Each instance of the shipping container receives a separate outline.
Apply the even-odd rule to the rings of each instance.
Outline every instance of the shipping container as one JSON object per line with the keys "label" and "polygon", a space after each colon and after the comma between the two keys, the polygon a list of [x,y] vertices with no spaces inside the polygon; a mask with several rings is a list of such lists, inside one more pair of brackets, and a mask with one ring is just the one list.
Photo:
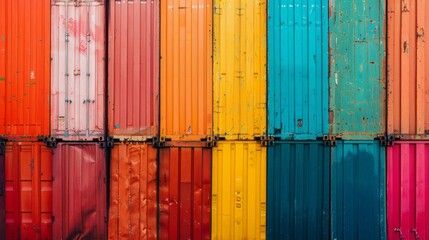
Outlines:
{"label": "shipping container", "polygon": [[109,135],[122,139],[135,139],[137,135],[147,137],[158,135],[159,95],[159,0],[145,1],[124,1],[110,0],[109,33]]}
{"label": "shipping container", "polygon": [[429,142],[398,141],[394,143],[394,146],[387,148],[387,197],[388,235],[389,239],[429,239],[429,197],[429,190],[427,187],[429,183],[429,166],[427,162],[429,158]]}
{"label": "shipping container", "polygon": [[110,239],[157,239],[157,151],[151,144],[141,143],[118,143],[113,146],[110,167],[110,198],[108,234]]}
{"label": "shipping container", "polygon": [[161,44],[160,71],[160,102],[161,106],[160,119],[160,136],[174,140],[199,140],[213,134],[212,96],[212,0],[196,0],[194,1],[162,1],[160,9],[161,28],[160,39]]}
{"label": "shipping container", "polygon": [[53,0],[51,11],[51,26],[52,34],[51,57],[51,136],[67,140],[89,140],[102,136],[104,132],[104,120],[105,78],[104,74],[105,68],[105,6],[94,1],[69,1]]}
{"label": "shipping container", "polygon": [[213,148],[213,170],[212,211],[212,228],[211,235],[213,239],[266,239],[266,167],[267,149],[259,143],[255,141],[223,141],[218,143],[218,147]]}
{"label": "shipping container", "polygon": [[400,1],[388,0],[388,90],[388,134],[401,134],[405,139],[422,138],[429,138],[429,84],[427,84],[429,80],[429,49],[425,34],[429,26],[429,4],[426,0],[408,1]]}
{"label": "shipping container", "polygon": [[52,151],[42,143],[32,142],[11,142],[7,144],[5,154],[5,182],[6,214],[2,216],[5,217],[6,227],[6,239],[52,239],[52,184]]}
{"label": "shipping container", "polygon": [[211,149],[202,147],[197,144],[190,146],[176,144],[169,147],[159,149],[159,239],[210,239],[211,193]]}
{"label": "shipping container", "polygon": [[358,1],[337,0],[330,2],[329,34],[330,40],[329,50],[330,54],[329,89],[329,110],[330,134],[340,135],[345,139],[357,140],[356,139],[368,140],[385,133],[386,110],[385,93],[386,88],[385,71],[385,2],[376,0]]}
{"label": "shipping container", "polygon": [[16,138],[20,140],[30,141],[39,135],[49,135],[49,100],[50,78],[49,64],[50,58],[50,1],[2,0],[0,3],[0,135],[5,135],[10,138]]}
{"label": "shipping container", "polygon": [[332,148],[331,169],[330,217],[331,231],[331,239],[386,239],[386,169],[385,165],[386,157],[386,149],[380,145],[380,141],[338,141],[337,146]]}
{"label": "shipping container", "polygon": [[304,141],[293,141],[288,142],[276,142],[268,148],[267,197],[267,237],[270,239],[329,239],[329,184],[330,162],[330,148],[325,146],[322,141],[302,142]]}
{"label": "shipping container", "polygon": [[213,43],[214,53],[214,77],[213,81],[214,93],[213,113],[214,121],[214,134],[233,140],[243,139],[250,140],[266,134],[266,18],[266,0],[244,2],[229,0],[214,0],[214,38]]}
{"label": "shipping container", "polygon": [[105,149],[100,148],[97,143],[59,143],[53,154],[53,222],[52,226],[54,239],[103,239],[107,238],[107,212],[106,201],[107,197],[106,192],[106,168]]}
{"label": "shipping container", "polygon": [[5,219],[6,221],[5,215],[6,217],[5,200],[6,202],[5,193],[5,156],[3,143],[0,139],[0,217],[0,239],[6,239],[6,224]]}
{"label": "shipping container", "polygon": [[268,86],[268,133],[284,139],[305,140],[309,139],[313,140],[327,134],[329,130],[328,119],[328,0],[299,0],[289,3],[282,1],[270,1],[268,5],[268,73],[269,77]]}

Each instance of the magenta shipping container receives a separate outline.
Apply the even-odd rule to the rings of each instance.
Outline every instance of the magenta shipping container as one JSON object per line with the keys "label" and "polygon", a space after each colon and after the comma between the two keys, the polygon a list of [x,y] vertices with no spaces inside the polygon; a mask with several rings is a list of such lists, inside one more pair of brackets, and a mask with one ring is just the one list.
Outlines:
{"label": "magenta shipping container", "polygon": [[388,239],[429,239],[429,146],[429,142],[422,142],[402,141],[400,142],[395,142],[393,147],[387,148],[387,166],[388,176],[387,183],[388,219],[387,223],[388,227]]}
{"label": "magenta shipping container", "polygon": [[105,7],[102,1],[75,1],[53,0],[51,11],[51,32],[52,36],[51,55],[51,136],[67,140],[86,140],[102,136],[104,131],[104,86],[105,28]]}
{"label": "magenta shipping container", "polygon": [[107,239],[107,220],[106,197],[106,170],[104,149],[100,148],[97,143],[61,143],[53,150],[53,198],[52,202],[53,206],[53,222],[52,227],[53,235],[53,239]]}
{"label": "magenta shipping container", "polygon": [[124,1],[110,0],[109,29],[109,122],[109,135],[122,139],[140,139],[157,135],[158,129],[159,95],[159,0],[143,1]]}

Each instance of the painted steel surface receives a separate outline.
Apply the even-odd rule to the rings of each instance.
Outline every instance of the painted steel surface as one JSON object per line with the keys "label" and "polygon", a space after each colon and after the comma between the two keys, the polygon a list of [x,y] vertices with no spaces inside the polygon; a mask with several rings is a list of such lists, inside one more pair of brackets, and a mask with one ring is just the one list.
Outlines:
{"label": "painted steel surface", "polygon": [[16,142],[7,144],[5,154],[5,176],[6,182],[5,186],[6,208],[6,214],[4,215],[6,223],[6,239],[52,239],[52,166],[51,150],[45,147],[43,143],[29,142]]}
{"label": "painted steel surface", "polygon": [[214,239],[266,239],[266,161],[267,153],[265,147],[261,147],[260,143],[253,141],[223,141],[218,143],[218,147],[213,148],[213,176],[212,205],[212,222],[211,237]]}
{"label": "painted steel surface", "polygon": [[329,130],[328,119],[328,0],[310,0],[282,1],[270,1],[268,5],[268,73],[269,77],[268,86],[268,131],[270,135],[274,135],[283,139],[293,139],[298,140],[315,139],[327,134]]}
{"label": "painted steel surface", "polygon": [[53,154],[53,216],[55,220],[52,225],[54,239],[103,239],[107,238],[107,219],[106,194],[106,170],[104,149],[100,148],[98,144],[94,143],[59,143]]}
{"label": "painted steel surface", "polygon": [[242,139],[253,140],[255,136],[261,136],[266,134],[266,22],[266,0],[254,1],[214,0],[214,38],[213,43],[214,53],[214,77],[213,81],[214,103],[213,109],[214,125],[214,134],[233,140]]}
{"label": "painted steel surface", "polygon": [[117,138],[132,138],[136,136],[153,136],[158,135],[159,95],[159,1],[118,1],[110,0],[109,33],[109,134]]}
{"label": "painted steel surface", "polygon": [[51,66],[51,135],[66,140],[90,140],[104,135],[104,92],[105,82],[104,70],[105,20],[104,5],[81,3],[77,5],[73,0],[66,4],[52,4],[51,21],[52,38],[51,53],[52,57]]}
{"label": "painted steel surface", "polygon": [[397,141],[393,147],[387,148],[387,203],[388,209],[387,213],[388,219],[388,235],[389,239],[429,239],[429,208],[428,199],[429,189],[427,188],[429,179],[428,163],[429,155],[429,142],[423,142]]}
{"label": "painted steel surface", "polygon": [[41,1],[13,0],[2,0],[0,3],[0,135],[5,135],[9,138],[14,138],[27,141],[32,140],[39,135],[49,135],[49,98],[50,76],[49,66],[50,62],[50,4],[49,0]]}
{"label": "painted steel surface", "polygon": [[332,134],[341,135],[343,139],[372,139],[376,136],[385,132],[385,94],[386,83],[385,78],[385,42],[384,38],[385,30],[385,2],[376,0],[358,1],[337,0],[331,1],[330,10],[330,50],[330,73],[329,80],[330,90],[329,109],[331,129]]}
{"label": "painted steel surface", "polygon": [[212,0],[197,0],[195,1],[162,1],[160,9],[161,28],[160,89],[160,136],[174,140],[198,140],[212,134],[213,117],[212,112],[212,55]]}
{"label": "painted steel surface", "polygon": [[275,142],[274,146],[268,148],[267,197],[267,239],[329,239],[329,183],[330,161],[330,148],[325,146],[321,141],[308,142],[295,141],[291,142]]}
{"label": "painted steel surface", "polygon": [[131,239],[156,239],[157,235],[157,151],[151,144],[123,143],[118,143],[113,146],[110,167],[110,197],[109,218],[108,235],[109,239],[120,239],[124,238]]}
{"label": "painted steel surface", "polygon": [[386,239],[386,233],[386,149],[380,145],[379,141],[338,141],[337,146],[332,148],[331,169],[331,197],[330,195],[331,203],[330,207],[331,235],[331,239]]}
{"label": "painted steel surface", "polygon": [[[5,196],[5,163],[4,146],[3,148],[2,143],[0,140],[0,216],[6,216],[5,201],[6,201]],[[6,239],[6,221],[5,223],[6,218],[4,217],[0,217],[0,239]]]}
{"label": "painted steel surface", "polygon": [[429,48],[425,34],[425,29],[427,34],[429,26],[429,4],[426,0],[408,1],[400,1],[388,0],[388,90],[388,134],[401,134],[404,139],[421,138],[428,138],[429,132],[429,105],[428,101],[429,97]]}
{"label": "painted steel surface", "polygon": [[210,239],[211,189],[211,149],[198,147],[171,147],[159,149],[159,157],[159,238],[162,239]]}

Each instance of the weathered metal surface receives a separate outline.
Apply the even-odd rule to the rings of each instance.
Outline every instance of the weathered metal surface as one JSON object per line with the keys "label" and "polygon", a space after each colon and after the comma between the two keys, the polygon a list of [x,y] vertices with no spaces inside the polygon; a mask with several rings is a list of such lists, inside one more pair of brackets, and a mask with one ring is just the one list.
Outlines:
{"label": "weathered metal surface", "polygon": [[429,191],[428,187],[429,181],[428,159],[429,159],[429,142],[421,142],[397,141],[394,146],[387,149],[387,203],[388,209],[387,213],[388,235],[389,239],[428,239],[429,235],[429,205],[428,201]]}
{"label": "weathered metal surface", "polygon": [[71,1],[67,4],[59,4],[53,3],[51,10],[51,26],[52,34],[51,57],[51,135],[66,140],[90,140],[104,135],[104,129],[105,69],[105,41],[105,10],[104,5],[87,4],[82,2],[76,5],[75,1]]}
{"label": "weathered metal surface", "polygon": [[6,214],[1,217],[5,217],[6,227],[6,239],[52,239],[52,165],[51,150],[45,147],[43,143],[31,142],[15,142],[7,144],[5,156],[5,178],[6,182],[5,186],[6,210]]}
{"label": "weathered metal surface", "polygon": [[214,134],[233,140],[243,139],[248,140],[253,140],[255,136],[265,135],[266,131],[266,19],[266,0],[245,2],[230,0],[214,0],[214,38],[213,42],[214,54],[214,75],[213,84],[214,100],[213,104]]}
{"label": "weathered metal surface", "polygon": [[0,3],[0,136],[5,135],[9,138],[14,138],[18,140],[27,141],[33,140],[39,135],[49,135],[49,99],[50,77],[49,65],[50,63],[50,1],[40,1],[14,0],[2,0]]}
{"label": "weathered metal surface", "polygon": [[4,146],[3,148],[2,143],[0,140],[0,217],[1,215],[0,219],[0,239],[6,239],[6,224],[5,219],[6,221],[5,215],[6,217],[5,200],[6,202],[5,193],[5,159]]}
{"label": "weathered metal surface", "polygon": [[306,142],[297,141],[289,142],[278,142],[268,148],[267,197],[267,239],[329,239],[329,191],[330,155],[330,148],[325,146],[322,141]]}
{"label": "weathered metal surface", "polygon": [[214,239],[266,239],[266,161],[267,155],[266,148],[261,146],[257,141],[223,141],[218,143],[217,147],[213,149],[213,176],[212,205],[212,222],[211,237]]}
{"label": "weathered metal surface", "polygon": [[163,148],[159,150],[159,213],[159,239],[210,239],[211,177],[211,149],[198,147],[173,147]]}
{"label": "weathered metal surface", "polygon": [[110,197],[109,218],[108,235],[109,239],[156,239],[157,235],[157,151],[151,144],[139,143],[118,143],[113,146],[110,167]]}
{"label": "weathered metal surface", "polygon": [[429,59],[429,48],[425,34],[429,27],[429,3],[424,0],[409,1],[409,0],[400,1],[388,0],[388,35],[388,124],[387,133],[401,135],[405,139],[414,139],[429,138]]}
{"label": "weathered metal surface", "polygon": [[330,197],[331,205],[330,219],[331,239],[386,239],[386,149],[380,145],[379,141],[338,141],[337,146],[332,148],[330,189],[331,189]]}
{"label": "weathered metal surface", "polygon": [[131,139],[142,136],[150,137],[158,134],[159,96],[159,1],[118,1],[110,0],[109,32],[109,135],[122,139],[126,138]]}
{"label": "weathered metal surface", "polygon": [[283,139],[293,139],[298,140],[315,139],[327,134],[329,130],[328,119],[328,0],[310,0],[283,1],[270,1],[268,5],[268,73],[269,77],[268,86],[268,131],[270,135],[274,135]]}
{"label": "weathered metal surface", "polygon": [[161,44],[160,75],[160,136],[174,140],[199,140],[213,133],[212,93],[213,89],[212,70],[212,0],[197,0],[195,1],[164,1],[160,2],[161,27],[160,40]]}
{"label": "weathered metal surface", "polygon": [[385,74],[385,2],[376,0],[358,1],[337,0],[330,3],[330,25],[329,29],[330,43],[330,67],[329,82],[330,88],[329,109],[331,129],[331,134],[342,135],[343,139],[373,139],[376,135],[384,134],[385,130],[386,112],[385,91],[386,85]]}
{"label": "weathered metal surface", "polygon": [[54,151],[53,156],[53,196],[52,200],[53,204],[53,214],[54,220],[52,225],[53,231],[53,239],[103,239],[107,238],[107,230],[106,183],[106,167],[105,150],[101,148],[95,143],[60,143]]}

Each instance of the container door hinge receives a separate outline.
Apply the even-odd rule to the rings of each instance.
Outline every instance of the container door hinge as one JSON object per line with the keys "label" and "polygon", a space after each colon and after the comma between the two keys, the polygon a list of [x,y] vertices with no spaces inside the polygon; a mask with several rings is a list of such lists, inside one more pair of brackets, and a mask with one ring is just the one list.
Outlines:
{"label": "container door hinge", "polygon": [[382,136],[379,137],[381,147],[382,146],[388,147],[393,146],[394,142],[396,138],[395,135],[389,134]]}
{"label": "container door hinge", "polygon": [[261,135],[263,136],[255,136],[254,139],[260,143],[262,147],[267,147],[268,145],[268,137],[265,135]]}
{"label": "container door hinge", "polygon": [[322,138],[324,145],[324,146],[335,147],[337,144],[337,137],[334,135],[326,135],[322,137]]}

